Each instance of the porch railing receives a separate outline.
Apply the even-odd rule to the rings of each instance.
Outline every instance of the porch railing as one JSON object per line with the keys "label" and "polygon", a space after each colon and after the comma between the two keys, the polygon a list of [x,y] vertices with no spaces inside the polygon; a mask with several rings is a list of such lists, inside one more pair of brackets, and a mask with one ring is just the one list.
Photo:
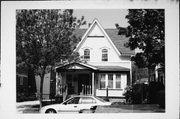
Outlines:
{"label": "porch railing", "polygon": [[82,83],[82,90],[81,94],[84,95],[92,95],[92,89],[91,85],[83,85]]}
{"label": "porch railing", "polygon": [[67,84],[60,84],[58,87],[59,91],[58,89],[58,94],[61,95],[63,95],[64,91],[65,93],[68,88]]}

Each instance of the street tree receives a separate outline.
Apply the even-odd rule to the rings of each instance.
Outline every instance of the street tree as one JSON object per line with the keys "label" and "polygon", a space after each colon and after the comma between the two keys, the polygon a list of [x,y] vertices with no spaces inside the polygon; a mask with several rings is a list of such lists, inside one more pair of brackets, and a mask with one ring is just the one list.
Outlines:
{"label": "street tree", "polygon": [[27,64],[35,69],[36,75],[39,75],[41,80],[40,83],[40,109],[42,106],[43,87],[44,77],[49,68],[59,63],[59,62],[66,61],[70,58],[71,61],[78,55],[77,53],[73,54],[72,53],[74,49],[73,44],[76,44],[79,40],[80,39],[73,35],[73,31],[86,23],[83,16],[79,19],[78,19],[74,16],[73,15],[73,10],[67,9],[69,10],[58,10],[56,9],[48,10],[42,9],[44,10],[17,10],[16,13],[16,59],[17,64],[23,64],[23,63]]}
{"label": "street tree", "polygon": [[130,9],[128,10],[128,14],[126,17],[128,20],[129,25],[126,30],[126,32],[125,32],[121,30],[120,29],[119,25],[116,25],[119,30],[119,34],[126,34],[127,37],[129,37],[129,41],[124,45],[132,50],[138,49],[140,51],[133,56],[132,58],[132,62],[133,60],[137,66],[142,68],[143,67],[147,67],[150,69],[154,69],[156,65],[162,65],[160,66],[164,68],[165,58],[165,38],[164,19],[164,10],[162,9]]}

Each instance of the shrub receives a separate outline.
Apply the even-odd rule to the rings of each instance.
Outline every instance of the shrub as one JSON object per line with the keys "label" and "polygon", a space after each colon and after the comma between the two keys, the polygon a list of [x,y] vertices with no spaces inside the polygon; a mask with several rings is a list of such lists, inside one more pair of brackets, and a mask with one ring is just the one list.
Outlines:
{"label": "shrub", "polygon": [[25,93],[17,93],[17,102],[28,101],[32,101],[37,99],[36,95],[34,94],[28,94],[28,95]]}
{"label": "shrub", "polygon": [[160,90],[164,90],[165,88],[163,84],[159,82],[150,82],[149,85],[149,103],[153,104],[157,104],[158,102],[158,98],[157,95],[158,97],[158,93]]}
{"label": "shrub", "polygon": [[147,87],[148,89],[147,85],[143,84],[134,84],[134,85],[126,87],[125,90],[124,94],[123,95],[125,96],[126,102],[132,104],[130,103],[135,104],[139,104],[143,103],[143,99],[144,101],[147,97],[146,93],[147,91]]}

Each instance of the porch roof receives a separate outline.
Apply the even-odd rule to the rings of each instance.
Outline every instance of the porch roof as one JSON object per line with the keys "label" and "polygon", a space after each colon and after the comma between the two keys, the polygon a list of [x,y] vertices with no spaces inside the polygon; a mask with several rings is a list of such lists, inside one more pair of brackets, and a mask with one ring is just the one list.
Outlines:
{"label": "porch roof", "polygon": [[82,63],[73,62],[73,63],[66,64],[61,66],[56,67],[56,71],[63,70],[70,70],[83,69],[93,70],[97,70],[97,68],[88,64]]}
{"label": "porch roof", "polygon": [[56,71],[58,71],[62,70],[60,71],[65,70],[73,70],[71,69],[75,70],[78,69],[76,70],[81,69],[79,70],[84,69],[88,70],[101,71],[131,71],[129,70],[131,69],[120,66],[94,66],[86,63],[82,63],[72,62],[74,63],[70,63],[62,66],[56,67]]}
{"label": "porch roof", "polygon": [[130,71],[130,69],[124,67],[118,66],[96,66],[99,71]]}

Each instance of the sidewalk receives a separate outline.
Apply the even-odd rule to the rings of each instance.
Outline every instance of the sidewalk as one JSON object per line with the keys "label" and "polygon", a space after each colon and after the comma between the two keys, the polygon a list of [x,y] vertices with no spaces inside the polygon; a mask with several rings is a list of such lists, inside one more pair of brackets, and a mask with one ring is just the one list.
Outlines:
{"label": "sidewalk", "polygon": [[34,112],[37,113],[39,109],[38,107],[40,103],[39,104],[39,100],[34,100],[36,101],[32,101],[18,102],[16,103],[17,113],[25,113],[26,111],[31,110],[33,114]]}

